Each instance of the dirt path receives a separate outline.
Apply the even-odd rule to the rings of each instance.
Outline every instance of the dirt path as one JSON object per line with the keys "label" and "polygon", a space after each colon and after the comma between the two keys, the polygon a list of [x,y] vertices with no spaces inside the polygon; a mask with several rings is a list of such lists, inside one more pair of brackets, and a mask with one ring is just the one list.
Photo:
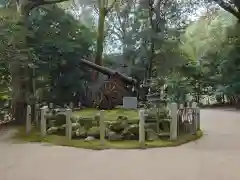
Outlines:
{"label": "dirt path", "polygon": [[156,179],[167,180],[239,180],[240,178],[240,119],[240,113],[232,111],[216,110],[202,110],[201,115],[202,127],[206,135],[198,141],[187,144],[179,147],[171,148],[154,149],[144,150],[114,150],[96,151],[86,150],[64,147],[50,146],[46,146],[38,144],[12,144],[0,140],[0,180],[99,180],[154,180]]}

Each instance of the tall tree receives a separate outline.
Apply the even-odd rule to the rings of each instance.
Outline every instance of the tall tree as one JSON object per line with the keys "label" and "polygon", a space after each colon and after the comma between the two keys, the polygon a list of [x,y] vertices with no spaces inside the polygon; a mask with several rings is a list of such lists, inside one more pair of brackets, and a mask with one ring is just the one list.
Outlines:
{"label": "tall tree", "polygon": [[38,92],[43,92],[43,98],[48,101],[54,102],[56,104],[61,104],[71,102],[69,101],[75,102],[79,101],[79,94],[84,95],[84,86],[85,82],[90,80],[89,76],[90,76],[89,72],[81,64],[80,58],[85,58],[92,54],[93,41],[95,40],[96,34],[92,30],[83,25],[81,21],[76,20],[72,15],[55,5],[44,7],[39,8],[32,12],[28,22],[28,25],[31,29],[33,36],[29,42],[30,46],[32,47],[37,60],[36,61],[36,66],[37,84]]}
{"label": "tall tree", "polygon": [[[187,29],[183,39],[181,40],[184,42],[181,47],[183,51],[187,53],[192,61],[196,62],[195,70],[190,72],[186,71],[184,72],[189,72],[189,77],[191,77],[200,84],[210,87],[214,90],[216,94],[223,94],[227,96],[231,101],[239,99],[240,90],[239,81],[239,39],[239,32],[238,34],[239,24],[235,18],[225,11],[215,9],[215,11],[206,14],[199,18],[196,22],[191,24]],[[199,71],[201,73],[194,73]]]}
{"label": "tall tree", "polygon": [[[95,59],[95,63],[98,65],[102,65],[102,59],[103,49],[104,41],[105,19],[110,10],[112,9],[116,2],[116,0],[113,0],[113,2],[109,2],[109,0],[98,0],[98,12],[99,14],[98,19],[98,23],[97,46]],[[98,76],[98,72],[96,71],[94,71],[93,78],[93,80],[97,80]]]}
{"label": "tall tree", "polygon": [[22,124],[25,122],[26,110],[27,105],[30,101],[34,101],[34,95],[35,94],[31,93],[29,74],[29,70],[30,66],[29,65],[31,61],[30,58],[31,50],[28,46],[27,42],[29,34],[28,35],[27,21],[30,13],[34,9],[42,5],[53,4],[62,2],[67,0],[55,0],[51,1],[43,0],[38,0],[34,1],[28,0],[9,0],[5,6],[6,7],[0,10],[8,13],[8,18],[16,19],[14,23],[16,24],[17,29],[10,41],[11,47],[18,49],[19,54],[15,56],[15,57],[10,63],[10,69],[12,82],[12,110],[13,116],[16,120],[16,124]]}

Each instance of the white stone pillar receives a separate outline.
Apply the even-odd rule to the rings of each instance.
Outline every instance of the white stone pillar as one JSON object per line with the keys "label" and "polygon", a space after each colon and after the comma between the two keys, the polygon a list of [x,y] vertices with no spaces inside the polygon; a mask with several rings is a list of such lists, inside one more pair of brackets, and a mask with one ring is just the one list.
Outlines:
{"label": "white stone pillar", "polygon": [[46,136],[46,114],[48,110],[48,108],[49,107],[45,106],[41,108],[41,123],[40,121],[41,129],[40,127],[41,131],[41,135],[42,137]]}
{"label": "white stone pillar", "polygon": [[69,103],[69,108],[72,109],[74,108],[74,103],[72,102]]}
{"label": "white stone pillar", "polygon": [[146,110],[142,109],[140,110],[139,111],[139,142],[142,148],[143,147],[145,146],[145,111]]}
{"label": "white stone pillar", "polygon": [[192,121],[193,119],[192,126],[192,133],[196,133],[197,129],[197,103],[195,102],[192,103],[192,108],[194,112],[193,117],[193,118]]}
{"label": "white stone pillar", "polygon": [[35,123],[38,128],[39,126],[39,104],[36,104],[35,108],[36,110],[35,114],[36,112],[35,117]]}
{"label": "white stone pillar", "polygon": [[49,103],[49,108],[52,109],[53,109],[53,103]]}
{"label": "white stone pillar", "polygon": [[73,139],[72,138],[72,123],[71,119],[72,111],[71,109],[67,109],[66,112],[65,116],[66,114],[66,135],[69,140]]}
{"label": "white stone pillar", "polygon": [[182,104],[180,104],[179,107],[179,109],[184,109],[184,105]]}
{"label": "white stone pillar", "polygon": [[104,119],[104,110],[101,110],[99,113],[99,120],[100,134],[100,139],[101,145],[104,145],[105,143],[105,131],[106,131]]}
{"label": "white stone pillar", "polygon": [[200,130],[200,109],[198,106],[196,109],[197,118],[196,121],[197,119],[196,124],[197,131]]}
{"label": "white stone pillar", "polygon": [[177,116],[177,109],[178,111],[177,104],[175,103],[171,103],[170,107],[171,111],[171,116],[170,131],[170,140],[177,140],[178,123]]}
{"label": "white stone pillar", "polygon": [[26,122],[26,134],[30,134],[31,130],[31,107],[29,104],[27,107]]}

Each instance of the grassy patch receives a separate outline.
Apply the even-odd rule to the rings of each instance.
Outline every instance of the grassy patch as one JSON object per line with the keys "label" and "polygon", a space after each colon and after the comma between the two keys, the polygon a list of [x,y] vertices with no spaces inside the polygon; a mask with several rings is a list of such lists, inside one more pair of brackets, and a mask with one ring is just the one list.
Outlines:
{"label": "grassy patch", "polygon": [[[79,148],[98,150],[109,149],[138,149],[142,148],[138,142],[139,141],[122,141],[114,142],[106,141],[104,146],[101,145],[99,140],[98,140],[87,142],[83,140],[68,140],[66,137],[54,135],[49,135],[43,138],[40,136],[40,132],[34,129],[32,130],[31,134],[27,135],[26,136],[24,128],[18,128],[18,134],[17,132],[14,138],[17,140],[20,140],[20,142],[42,142],[63,146],[67,146]],[[198,131],[196,135],[186,135],[181,137],[176,141],[156,140],[158,141],[147,141],[144,148],[152,148],[165,147],[169,147],[178,146],[185,143],[196,140],[202,137],[203,134],[202,131]]]}
{"label": "grassy patch", "polygon": [[[129,120],[138,120],[139,118],[138,112],[137,110],[123,109],[115,109],[111,110],[105,110],[104,115],[105,122],[106,121],[113,121],[117,120],[118,116],[124,116],[128,117]],[[74,117],[75,116],[79,116],[85,118],[90,118],[94,117],[99,110],[95,109],[92,109],[88,108],[90,109],[85,109],[78,111],[73,112]]]}

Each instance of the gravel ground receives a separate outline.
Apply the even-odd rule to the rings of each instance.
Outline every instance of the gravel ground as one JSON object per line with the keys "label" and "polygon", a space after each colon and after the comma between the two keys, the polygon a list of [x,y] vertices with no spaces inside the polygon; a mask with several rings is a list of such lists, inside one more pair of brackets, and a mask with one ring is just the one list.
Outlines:
{"label": "gravel ground", "polygon": [[36,144],[13,144],[6,140],[7,134],[1,135],[0,142],[0,180],[95,180],[153,180],[157,179],[166,180],[240,180],[240,146],[240,113],[229,110],[206,110],[201,110],[201,124],[205,134],[200,140],[177,147],[142,150],[113,150],[95,151],[64,147]]}

